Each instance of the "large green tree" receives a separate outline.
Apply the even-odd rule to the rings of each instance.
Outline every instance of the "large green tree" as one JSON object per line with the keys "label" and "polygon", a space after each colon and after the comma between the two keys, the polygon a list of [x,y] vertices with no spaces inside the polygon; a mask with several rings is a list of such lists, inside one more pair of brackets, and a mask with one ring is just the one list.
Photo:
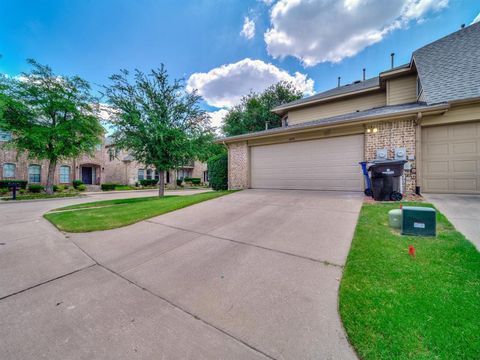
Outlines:
{"label": "large green tree", "polygon": [[230,110],[224,119],[222,129],[223,133],[227,136],[233,136],[258,131],[264,130],[267,122],[269,128],[273,128],[281,126],[281,117],[270,111],[275,107],[301,98],[304,94],[295,88],[293,84],[286,82],[280,82],[271,86],[261,93],[251,93],[242,98],[241,102]]}
{"label": "large green tree", "polygon": [[113,137],[117,147],[127,149],[137,161],[153,167],[159,171],[159,196],[164,196],[164,172],[187,163],[193,159],[207,157],[205,146],[211,142],[213,130],[210,125],[210,120],[207,114],[200,107],[201,97],[195,92],[186,92],[184,79],[170,79],[163,63],[158,70],[152,70],[147,74],[136,69],[132,75],[126,69],[110,77],[111,84],[104,87],[104,94],[107,98],[109,103],[115,110],[115,115],[112,123],[114,130]]}
{"label": "large green tree", "polygon": [[46,191],[53,194],[53,184],[56,166],[60,159],[73,158],[86,153],[90,153],[99,142],[103,133],[103,129],[96,114],[97,103],[95,98],[91,95],[89,83],[77,76],[68,77],[55,74],[49,66],[42,65],[33,60],[27,60],[32,68],[30,72],[24,73],[18,78],[2,78],[0,102],[0,129],[12,133],[12,138],[6,145],[26,154],[30,158],[49,161]]}

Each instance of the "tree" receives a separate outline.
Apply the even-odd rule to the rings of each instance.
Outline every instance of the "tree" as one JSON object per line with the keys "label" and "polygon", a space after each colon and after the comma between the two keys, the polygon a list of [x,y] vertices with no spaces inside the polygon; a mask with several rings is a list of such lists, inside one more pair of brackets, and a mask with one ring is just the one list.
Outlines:
{"label": "tree", "polygon": [[208,115],[199,106],[201,98],[196,92],[186,92],[184,79],[177,79],[170,81],[167,71],[162,63],[160,69],[152,70],[147,74],[135,69],[132,79],[128,70],[122,70],[119,74],[115,74],[110,77],[112,84],[104,87],[104,94],[116,113],[112,124],[114,128],[113,138],[117,146],[128,150],[136,160],[159,171],[159,196],[164,196],[164,172],[182,165],[204,154],[203,146],[209,141],[213,133]]}
{"label": "tree", "polygon": [[74,158],[86,153],[90,153],[99,142],[103,133],[103,129],[95,112],[96,100],[90,93],[90,86],[86,81],[77,76],[69,77],[56,75],[49,66],[42,65],[31,59],[27,62],[33,67],[29,73],[23,73],[20,78],[12,79],[3,78],[0,101],[0,129],[12,133],[12,138],[6,145],[16,149],[21,153],[25,153],[30,158],[49,161],[46,192],[52,195],[55,171],[58,161],[65,158]]}
{"label": "tree", "polygon": [[293,84],[286,82],[280,82],[271,86],[260,94],[252,93],[242,98],[241,103],[231,109],[225,117],[222,129],[223,133],[227,136],[233,136],[258,131],[264,130],[267,122],[269,128],[272,128],[281,126],[281,117],[270,111],[275,107],[301,98],[304,94],[295,88]]}

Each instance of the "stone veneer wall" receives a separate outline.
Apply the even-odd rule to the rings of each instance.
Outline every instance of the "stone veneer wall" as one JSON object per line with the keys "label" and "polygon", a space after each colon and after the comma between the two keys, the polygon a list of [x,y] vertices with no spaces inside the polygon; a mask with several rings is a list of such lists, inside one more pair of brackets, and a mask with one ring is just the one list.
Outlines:
{"label": "stone veneer wall", "polygon": [[249,178],[248,174],[249,170],[249,151],[246,140],[242,142],[240,142],[229,144],[228,159],[228,185],[229,189],[244,189],[249,187]]}
{"label": "stone veneer wall", "polygon": [[[406,147],[407,160],[409,156],[416,156],[415,150],[415,125],[413,120],[403,120],[401,121],[383,122],[375,124],[371,124],[369,127],[378,129],[378,132],[365,133],[365,161],[374,160],[376,157],[376,150],[384,148],[388,149],[388,158],[394,158],[394,149],[400,147]],[[415,192],[416,180],[416,160],[409,160],[411,166],[411,170],[406,170],[404,174],[406,179],[406,192],[411,193]]]}

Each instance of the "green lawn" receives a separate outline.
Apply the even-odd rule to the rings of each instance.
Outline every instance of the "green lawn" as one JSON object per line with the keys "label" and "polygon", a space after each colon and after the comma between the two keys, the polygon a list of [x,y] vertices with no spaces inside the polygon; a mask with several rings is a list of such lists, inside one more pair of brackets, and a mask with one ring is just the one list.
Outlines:
{"label": "green lawn", "polygon": [[198,203],[232,193],[232,191],[217,191],[181,196],[147,197],[101,201],[69,206],[53,210],[43,216],[54,224],[58,229],[68,232],[86,232],[104,230],[116,228],[124,226]]}
{"label": "green lawn", "polygon": [[[480,253],[449,222],[443,215],[437,212],[437,238],[403,236],[388,227],[388,211],[398,204],[365,204],[362,209],[340,287],[340,313],[350,341],[362,359],[480,359]],[[415,259],[408,255],[408,245],[413,245],[417,251]],[[423,203],[417,206],[431,206]]]}

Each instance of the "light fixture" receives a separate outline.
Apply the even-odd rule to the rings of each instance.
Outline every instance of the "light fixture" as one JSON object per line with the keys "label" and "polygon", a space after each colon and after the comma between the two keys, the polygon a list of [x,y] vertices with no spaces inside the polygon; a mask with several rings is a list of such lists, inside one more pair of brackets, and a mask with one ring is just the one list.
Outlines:
{"label": "light fixture", "polygon": [[372,133],[377,133],[378,131],[379,130],[375,127],[375,129],[374,127],[372,131],[374,132]]}
{"label": "light fixture", "polygon": [[371,132],[371,129],[369,128],[367,128],[366,132],[369,133]]}

